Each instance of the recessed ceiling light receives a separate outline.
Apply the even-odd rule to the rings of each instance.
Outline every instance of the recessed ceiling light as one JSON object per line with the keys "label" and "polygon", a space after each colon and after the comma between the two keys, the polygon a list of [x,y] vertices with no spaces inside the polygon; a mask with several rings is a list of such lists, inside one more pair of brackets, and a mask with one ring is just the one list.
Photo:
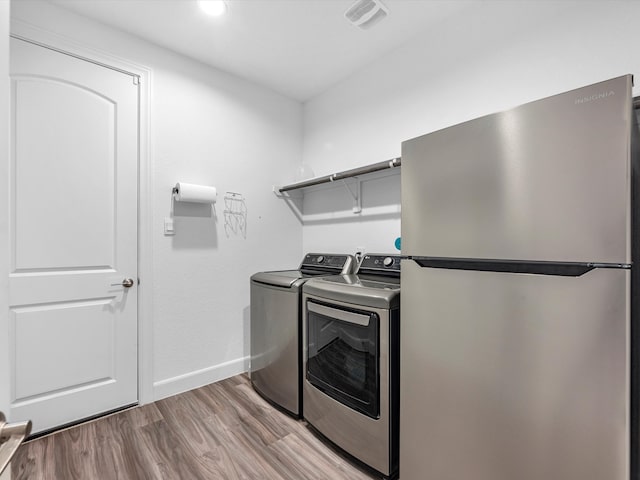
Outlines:
{"label": "recessed ceiling light", "polygon": [[227,7],[226,3],[222,0],[199,0],[198,4],[202,11],[211,16],[219,16],[223,15],[226,11]]}
{"label": "recessed ceiling light", "polygon": [[362,29],[367,29],[376,24],[387,16],[389,12],[386,6],[382,2],[381,0],[356,0],[354,4],[344,13],[345,18],[351,22],[351,24]]}

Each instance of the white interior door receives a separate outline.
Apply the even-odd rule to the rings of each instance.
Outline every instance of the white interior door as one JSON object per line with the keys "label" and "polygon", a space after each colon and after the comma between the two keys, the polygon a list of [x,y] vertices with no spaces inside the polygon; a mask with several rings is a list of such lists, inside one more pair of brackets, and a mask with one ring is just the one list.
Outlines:
{"label": "white interior door", "polygon": [[[32,419],[35,433],[137,402],[137,226],[138,88],[130,75],[20,40],[11,39],[12,144],[10,186],[11,271],[9,281],[9,330],[11,349],[11,417],[13,421]],[[121,284],[129,278],[134,280],[129,288]]]}

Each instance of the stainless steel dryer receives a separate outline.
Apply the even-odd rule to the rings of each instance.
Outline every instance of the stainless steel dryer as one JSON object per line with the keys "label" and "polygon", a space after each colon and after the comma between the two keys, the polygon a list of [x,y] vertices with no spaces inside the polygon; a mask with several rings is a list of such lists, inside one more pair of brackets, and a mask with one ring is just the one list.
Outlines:
{"label": "stainless steel dryer", "polygon": [[250,298],[251,353],[250,376],[254,389],[269,401],[297,417],[302,416],[301,369],[301,287],[310,278],[325,275],[345,274],[354,272],[357,267],[355,259],[352,255],[321,254],[309,253],[304,257],[298,270],[273,271],[256,273],[251,277]]}
{"label": "stainless steel dryer", "polygon": [[303,285],[303,387],[304,417],[311,426],[329,440],[360,461],[387,477],[398,477],[399,397],[400,256],[370,254],[365,256],[357,274],[312,279]]}

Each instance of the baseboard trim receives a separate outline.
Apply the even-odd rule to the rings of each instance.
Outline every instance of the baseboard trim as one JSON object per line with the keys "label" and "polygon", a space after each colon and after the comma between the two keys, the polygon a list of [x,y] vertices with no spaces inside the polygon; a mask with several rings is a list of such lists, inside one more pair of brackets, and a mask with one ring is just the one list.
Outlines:
{"label": "baseboard trim", "polygon": [[153,387],[154,401],[171,396],[231,377],[232,376],[248,371],[250,357],[246,356],[241,358],[210,367],[156,382],[154,382]]}

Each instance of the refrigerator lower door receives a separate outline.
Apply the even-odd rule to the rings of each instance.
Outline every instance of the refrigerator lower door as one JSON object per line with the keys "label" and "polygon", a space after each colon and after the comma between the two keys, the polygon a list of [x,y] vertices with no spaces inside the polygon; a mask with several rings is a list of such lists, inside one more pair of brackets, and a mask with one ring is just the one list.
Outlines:
{"label": "refrigerator lower door", "polygon": [[485,272],[424,268],[409,260],[403,260],[402,273],[400,475],[403,480],[629,480],[629,270],[598,268],[578,277]]}

